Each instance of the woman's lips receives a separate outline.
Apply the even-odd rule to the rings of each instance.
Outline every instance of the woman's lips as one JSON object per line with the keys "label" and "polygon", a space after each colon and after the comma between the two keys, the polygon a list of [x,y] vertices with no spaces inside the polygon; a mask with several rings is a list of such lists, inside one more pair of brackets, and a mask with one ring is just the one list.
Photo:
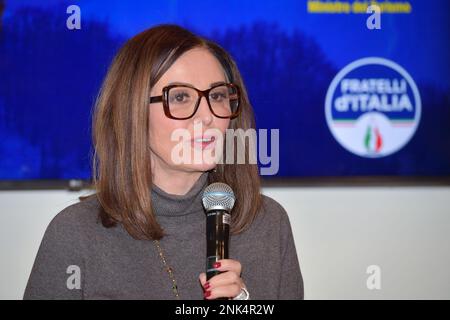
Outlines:
{"label": "woman's lips", "polygon": [[191,146],[194,148],[202,149],[203,150],[208,148],[208,149],[212,148],[215,144],[215,138],[214,136],[210,136],[208,137],[198,137],[191,140]]}

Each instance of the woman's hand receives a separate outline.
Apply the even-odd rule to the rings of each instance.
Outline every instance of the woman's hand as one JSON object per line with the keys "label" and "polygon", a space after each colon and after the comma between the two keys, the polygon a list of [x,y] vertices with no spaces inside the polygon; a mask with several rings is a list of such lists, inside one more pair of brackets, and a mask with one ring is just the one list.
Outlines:
{"label": "woman's hand", "polygon": [[199,277],[200,282],[204,290],[204,296],[206,299],[229,298],[233,298],[239,295],[241,288],[245,288],[245,285],[240,277],[242,269],[240,262],[232,259],[224,259],[214,263],[214,268],[221,272],[223,272],[214,276],[208,281],[206,281],[206,273],[201,273]]}

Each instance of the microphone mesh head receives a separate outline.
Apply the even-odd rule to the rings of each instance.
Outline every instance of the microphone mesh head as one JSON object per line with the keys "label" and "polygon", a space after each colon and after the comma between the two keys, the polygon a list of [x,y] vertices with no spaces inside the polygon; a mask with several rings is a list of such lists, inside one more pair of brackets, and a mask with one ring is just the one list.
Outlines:
{"label": "microphone mesh head", "polygon": [[205,188],[202,198],[203,205],[206,211],[219,210],[225,210],[229,212],[231,211],[234,205],[235,201],[235,196],[231,187],[224,183],[217,182],[211,184]]}

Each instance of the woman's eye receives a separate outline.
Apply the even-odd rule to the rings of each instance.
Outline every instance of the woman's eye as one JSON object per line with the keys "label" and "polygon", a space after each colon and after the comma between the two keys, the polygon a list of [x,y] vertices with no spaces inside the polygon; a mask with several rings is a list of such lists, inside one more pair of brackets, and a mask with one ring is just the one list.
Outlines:
{"label": "woman's eye", "polygon": [[171,96],[170,102],[177,102],[175,103],[185,102],[189,101],[190,95],[186,93],[182,92],[180,93],[176,93],[172,95]]}
{"label": "woman's eye", "polygon": [[226,98],[226,95],[223,93],[214,93],[210,94],[210,99],[214,101],[219,101],[217,102],[221,101]]}
{"label": "woman's eye", "polygon": [[179,94],[175,96],[175,99],[178,101],[183,101],[186,96],[185,94]]}

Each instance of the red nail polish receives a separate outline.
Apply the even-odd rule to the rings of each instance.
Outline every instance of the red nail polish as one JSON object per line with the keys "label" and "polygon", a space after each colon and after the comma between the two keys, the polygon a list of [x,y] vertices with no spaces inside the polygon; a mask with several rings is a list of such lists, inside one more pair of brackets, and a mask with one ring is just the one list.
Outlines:
{"label": "red nail polish", "polygon": [[204,296],[205,298],[210,296],[211,295],[211,291],[206,291],[204,294]]}
{"label": "red nail polish", "polygon": [[206,282],[204,286],[205,289],[208,289],[210,287],[210,283],[208,282]]}
{"label": "red nail polish", "polygon": [[221,264],[220,262],[215,262],[213,266],[213,267],[217,269],[218,268],[220,268]]}

